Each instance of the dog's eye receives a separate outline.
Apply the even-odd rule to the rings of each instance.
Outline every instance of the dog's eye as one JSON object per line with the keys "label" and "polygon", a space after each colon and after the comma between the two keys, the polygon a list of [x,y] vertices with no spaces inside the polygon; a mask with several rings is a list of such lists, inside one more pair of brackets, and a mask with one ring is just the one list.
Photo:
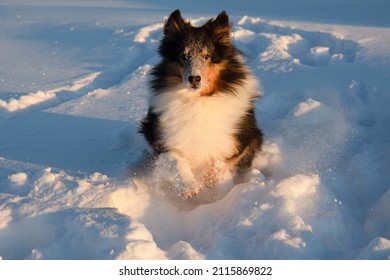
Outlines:
{"label": "dog's eye", "polygon": [[211,57],[210,56],[209,54],[205,54],[204,56],[205,60],[207,60]]}
{"label": "dog's eye", "polygon": [[184,61],[188,61],[191,57],[191,55],[183,53],[180,55],[180,58]]}

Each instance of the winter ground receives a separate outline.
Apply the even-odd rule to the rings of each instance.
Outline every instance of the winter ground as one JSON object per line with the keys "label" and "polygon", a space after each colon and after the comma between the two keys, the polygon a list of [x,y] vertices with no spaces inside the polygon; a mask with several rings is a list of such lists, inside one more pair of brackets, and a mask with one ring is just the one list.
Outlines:
{"label": "winter ground", "polygon": [[[156,1],[142,2],[93,0],[87,1],[17,1],[3,0],[0,7],[0,259],[390,259],[390,110],[390,23],[386,19],[390,6],[383,1],[371,1],[369,6],[362,1],[320,1],[323,13],[315,21],[317,8],[302,0],[283,5],[281,1],[242,5],[227,1],[207,6],[205,1],[177,5],[171,0],[163,7]],[[205,196],[191,202],[194,209],[183,211],[158,192],[149,192],[133,181],[134,175],[127,176],[127,168],[139,159],[147,145],[136,132],[137,122],[146,114],[148,93],[146,83],[148,70],[159,60],[156,52],[164,17],[179,6],[184,16],[200,23],[225,8],[233,19],[235,44],[248,55],[248,62],[261,81],[265,95],[257,102],[256,114],[267,140],[262,157],[257,163],[250,182],[235,186],[216,199]]]}

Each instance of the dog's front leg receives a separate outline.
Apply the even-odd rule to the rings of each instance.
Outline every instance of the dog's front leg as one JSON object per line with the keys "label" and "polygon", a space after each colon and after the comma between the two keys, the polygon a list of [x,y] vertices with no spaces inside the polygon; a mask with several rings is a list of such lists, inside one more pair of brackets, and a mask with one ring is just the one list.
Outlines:
{"label": "dog's front leg", "polygon": [[193,197],[195,195],[200,191],[202,187],[200,183],[196,179],[191,166],[190,162],[183,156],[178,152],[174,151],[170,151],[159,155],[159,161],[163,168],[169,168],[169,172],[174,174],[173,178],[175,178],[174,182],[171,181],[178,192],[183,196],[187,198]]}

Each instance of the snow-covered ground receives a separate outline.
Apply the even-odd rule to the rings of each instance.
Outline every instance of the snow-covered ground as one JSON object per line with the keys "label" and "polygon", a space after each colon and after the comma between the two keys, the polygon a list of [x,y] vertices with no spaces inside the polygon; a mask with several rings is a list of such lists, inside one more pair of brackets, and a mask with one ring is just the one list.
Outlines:
{"label": "snow-covered ground", "polygon": [[[164,5],[157,1],[91,0],[23,1],[1,0],[0,8],[0,259],[390,259],[390,47],[389,5],[384,1],[318,1],[318,7],[307,3],[314,1],[267,1],[249,4],[245,1],[196,1],[192,3],[168,1]],[[189,202],[188,210],[183,200],[174,203],[156,191],[149,191],[126,170],[140,158],[146,147],[145,141],[137,134],[137,122],[146,114],[148,94],[146,82],[148,72],[159,59],[156,52],[165,16],[178,7],[197,24],[225,9],[232,17],[235,44],[247,54],[248,63],[261,81],[264,95],[257,103],[256,113],[267,140],[250,182],[235,186],[217,197],[206,194]],[[319,10],[323,10],[318,23],[314,19]]]}

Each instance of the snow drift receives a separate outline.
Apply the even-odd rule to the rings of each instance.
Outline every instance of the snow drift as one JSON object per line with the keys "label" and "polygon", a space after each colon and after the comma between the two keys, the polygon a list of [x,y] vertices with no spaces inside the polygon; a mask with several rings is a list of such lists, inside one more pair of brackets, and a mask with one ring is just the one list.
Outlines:
{"label": "snow drift", "polygon": [[[183,201],[174,204],[160,192],[143,187],[132,172],[129,177],[127,169],[140,159],[147,147],[144,140],[137,132],[137,122],[146,114],[148,94],[146,82],[149,69],[159,59],[156,52],[164,18],[146,5],[136,6],[131,2],[113,2],[110,17],[103,17],[107,7],[102,1],[94,0],[86,6],[94,11],[85,15],[85,5],[52,5],[47,7],[7,4],[1,4],[4,16],[0,19],[4,53],[0,74],[2,89],[0,96],[0,256],[4,259],[390,259],[390,180],[387,174],[390,169],[389,92],[389,29],[273,20],[233,13],[235,44],[246,53],[248,63],[261,81],[265,95],[257,103],[256,114],[267,140],[262,153],[257,159],[249,182],[224,190],[220,196],[211,198],[206,195],[190,202],[192,206],[183,211]],[[122,9],[142,11],[138,16],[129,20]],[[202,22],[206,18],[195,16],[193,22]],[[16,63],[24,59],[24,65]]]}

